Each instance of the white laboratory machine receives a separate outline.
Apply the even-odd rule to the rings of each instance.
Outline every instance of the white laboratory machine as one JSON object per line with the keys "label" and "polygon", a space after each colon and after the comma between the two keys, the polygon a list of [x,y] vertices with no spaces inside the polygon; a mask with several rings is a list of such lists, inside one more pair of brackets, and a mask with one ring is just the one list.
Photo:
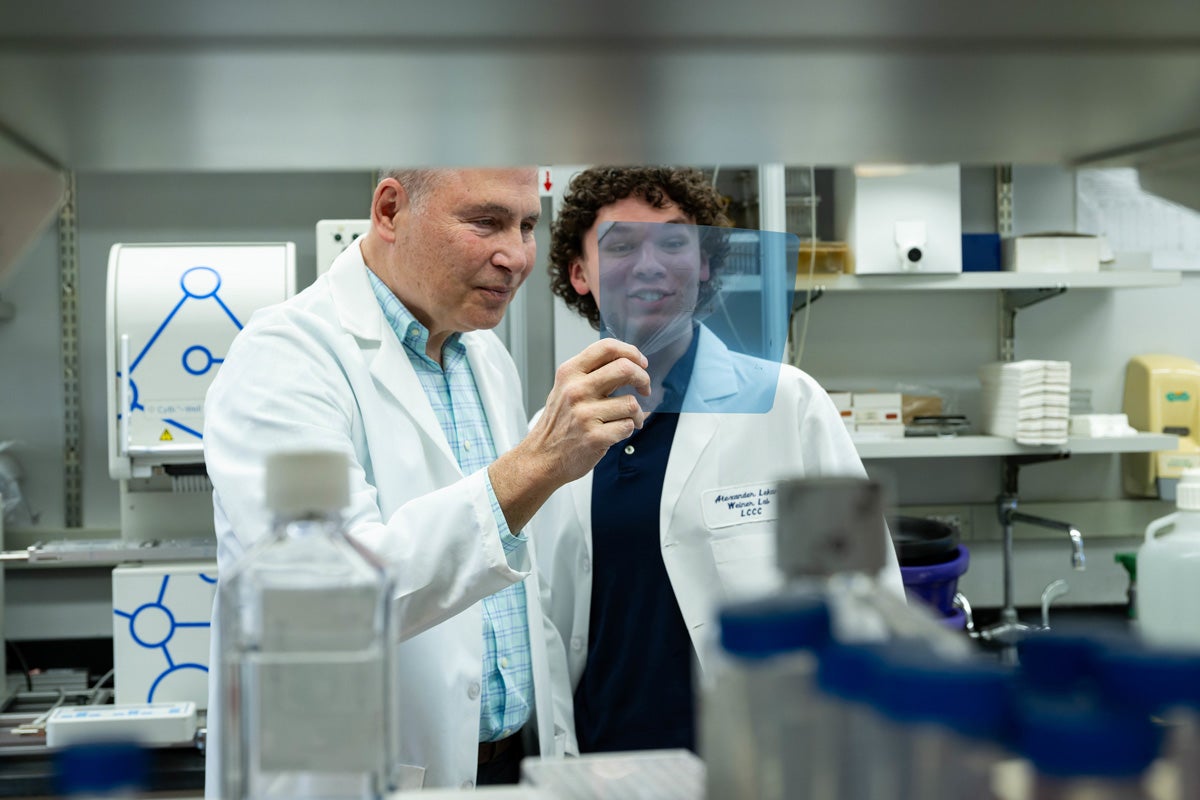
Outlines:
{"label": "white laboratory machine", "polygon": [[122,545],[152,554],[138,563],[121,565],[113,571],[113,618],[116,701],[122,703],[194,701],[198,708],[206,708],[211,608],[217,580],[211,492],[203,459],[204,397],[235,336],[258,308],[283,301],[295,293],[295,248],[293,243],[214,244],[169,244],[116,244],[111,248],[108,267],[106,347],[109,473],[120,485]]}
{"label": "white laboratory machine", "polygon": [[354,241],[367,233],[371,224],[369,219],[329,219],[318,221],[315,226],[316,236],[316,273],[318,277],[328,271],[335,259]]}
{"label": "white laboratory machine", "polygon": [[951,164],[922,166],[859,166],[852,171],[836,170],[834,194],[836,236],[848,243],[851,270],[858,274],[933,274],[962,272],[962,233],[959,165]]}

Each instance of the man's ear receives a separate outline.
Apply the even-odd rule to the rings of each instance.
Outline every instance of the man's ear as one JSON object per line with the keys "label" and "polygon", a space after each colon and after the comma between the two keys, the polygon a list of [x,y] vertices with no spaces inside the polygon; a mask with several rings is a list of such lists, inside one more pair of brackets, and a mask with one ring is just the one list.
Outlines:
{"label": "man's ear", "polygon": [[707,282],[711,277],[709,257],[707,253],[701,252],[701,258],[699,276],[699,282]]}
{"label": "man's ear", "polygon": [[396,237],[397,217],[409,207],[408,197],[402,185],[396,179],[388,177],[380,181],[375,190],[371,206],[371,220],[372,228],[383,241],[394,244]]}
{"label": "man's ear", "polygon": [[591,288],[588,283],[586,271],[582,262],[580,259],[574,259],[569,266],[569,276],[571,285],[579,295],[586,295],[591,293]]}

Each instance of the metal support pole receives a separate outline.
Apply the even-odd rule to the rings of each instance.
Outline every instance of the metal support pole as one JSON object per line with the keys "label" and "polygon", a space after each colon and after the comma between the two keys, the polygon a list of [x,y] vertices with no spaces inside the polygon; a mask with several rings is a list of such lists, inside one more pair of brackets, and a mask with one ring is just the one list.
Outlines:
{"label": "metal support pole", "polygon": [[74,173],[67,173],[64,201],[59,211],[58,226],[61,352],[64,414],[64,527],[75,528],[82,526],[82,452],[81,393],[79,379],[79,327],[77,309],[79,270],[77,245],[76,186]]}

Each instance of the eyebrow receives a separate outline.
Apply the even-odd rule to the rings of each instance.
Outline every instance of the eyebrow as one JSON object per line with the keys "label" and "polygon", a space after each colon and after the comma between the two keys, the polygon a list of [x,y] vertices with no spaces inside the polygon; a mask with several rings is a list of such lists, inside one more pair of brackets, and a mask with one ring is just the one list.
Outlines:
{"label": "eyebrow", "polygon": [[626,222],[614,221],[609,226],[597,239],[597,244],[607,236],[615,231],[621,231],[625,226],[642,225],[663,225],[676,224],[689,225],[695,227],[694,223],[690,222],[686,216],[679,215],[668,220],[653,223],[639,222]]}
{"label": "eyebrow", "polygon": [[[460,215],[464,217],[469,217],[481,214],[488,214],[494,216],[502,217],[506,219],[515,219],[518,215],[510,208],[498,203],[482,203],[477,205],[469,206],[461,211]],[[536,222],[540,217],[540,211],[521,217],[521,219]]]}

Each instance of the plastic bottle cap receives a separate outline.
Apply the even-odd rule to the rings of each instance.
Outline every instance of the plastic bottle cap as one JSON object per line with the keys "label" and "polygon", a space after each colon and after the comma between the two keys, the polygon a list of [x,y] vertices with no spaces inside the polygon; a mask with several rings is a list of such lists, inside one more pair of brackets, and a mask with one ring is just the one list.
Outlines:
{"label": "plastic bottle cap", "polygon": [[277,514],[292,516],[305,513],[338,511],[349,505],[349,462],[346,454],[336,451],[297,450],[276,452],[268,456],[266,464],[266,506]]}
{"label": "plastic bottle cap", "polygon": [[1183,510],[1200,510],[1200,468],[1190,468],[1184,470],[1177,485],[1177,508]]}
{"label": "plastic bottle cap", "polygon": [[834,644],[821,650],[817,674],[817,685],[824,693],[847,700],[861,701],[866,699],[879,671],[880,645],[850,645]]}
{"label": "plastic bottle cap", "polygon": [[948,661],[931,653],[922,655],[909,648],[888,647],[880,652],[881,680],[874,682],[869,691],[868,702],[887,716],[901,723],[926,722],[938,723],[964,735],[996,741],[1007,740],[1010,732],[1013,671],[992,663],[974,660]]}
{"label": "plastic bottle cap", "polygon": [[764,658],[789,651],[814,649],[825,646],[831,639],[829,610],[827,604],[821,599],[780,597],[753,601],[726,606],[719,614],[721,646],[728,652],[744,658]]}
{"label": "plastic bottle cap", "polygon": [[1103,643],[1092,637],[1054,633],[1041,633],[1031,635],[1021,640],[1017,648],[1020,667],[1018,675],[1019,680],[1034,690],[1053,693],[1086,689],[1096,676],[1097,661],[1104,648]]}
{"label": "plastic bottle cap", "polygon": [[1175,707],[1200,708],[1200,652],[1151,648],[1132,645],[1126,648],[1115,648],[1103,654],[1098,661],[1097,669],[1100,693],[1105,698],[1133,712],[1145,714],[1158,714]]}

